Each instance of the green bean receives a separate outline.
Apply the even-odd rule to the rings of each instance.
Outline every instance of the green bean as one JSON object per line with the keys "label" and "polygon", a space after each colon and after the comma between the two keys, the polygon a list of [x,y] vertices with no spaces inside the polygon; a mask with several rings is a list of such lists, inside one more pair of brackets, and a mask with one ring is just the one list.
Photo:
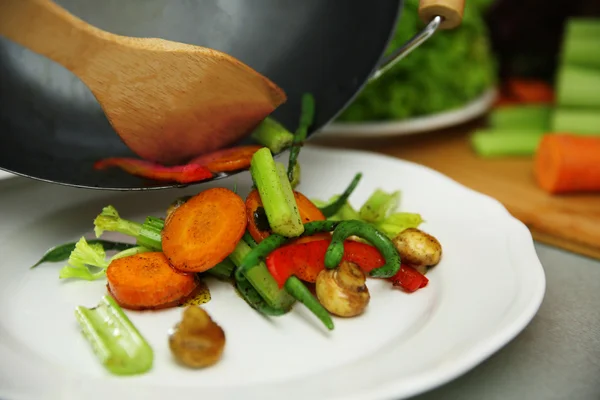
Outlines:
{"label": "green bean", "polygon": [[305,285],[295,276],[292,276],[286,280],[284,287],[287,292],[298,301],[302,303],[330,330],[334,330],[334,325],[329,313],[311,293]]}
{"label": "green bean", "polygon": [[326,206],[319,208],[326,218],[328,218],[336,214],[345,204],[352,193],[355,189],[359,182],[362,177],[362,173],[357,173],[349,185],[339,198],[334,202]]}
{"label": "green bean", "polygon": [[341,221],[322,220],[324,221],[314,221],[304,224],[304,233],[300,236],[311,236],[317,233],[326,232],[330,232],[334,230],[338,226]]}
{"label": "green bean", "polygon": [[258,245],[254,239],[247,230],[244,234],[242,239],[243,239],[250,248],[254,248]]}
{"label": "green bean", "polygon": [[294,140],[290,150],[290,154],[287,172],[288,178],[291,183],[294,179],[294,170],[300,150],[300,148],[307,136],[308,128],[312,125],[314,117],[315,110],[314,97],[309,93],[305,93],[302,97],[302,102],[300,119],[299,124],[294,136]]}
{"label": "green bean", "polygon": [[256,310],[260,313],[269,316],[280,316],[286,314],[289,310],[273,307],[268,304],[261,296],[255,288],[246,280],[236,280],[235,284],[237,290],[244,299],[252,308]]}
{"label": "green bean", "polygon": [[235,274],[236,280],[240,281],[246,279],[244,275],[247,271],[258,265],[267,255],[286,242],[289,238],[276,234],[271,234],[254,248],[253,248],[251,252],[246,255],[237,269],[236,268]]}
{"label": "green bean", "polygon": [[331,242],[325,254],[325,268],[336,268],[342,260],[344,251],[344,241],[351,236],[357,236],[366,240],[378,249],[384,257],[386,262],[383,266],[372,270],[370,276],[378,278],[388,278],[393,276],[399,271],[401,262],[400,255],[391,241],[386,235],[380,232],[374,227],[366,222],[355,220],[341,221],[333,233]]}
{"label": "green bean", "polygon": [[[77,242],[70,242],[48,249],[39,261],[29,268],[32,269],[46,262],[58,262],[67,260],[74,249],[75,249]],[[91,245],[100,243],[105,251],[112,251],[110,250],[122,251],[137,246],[133,244],[96,239],[91,239],[86,242]]]}
{"label": "green bean", "polygon": [[[272,234],[257,245],[253,247],[251,252],[245,256],[242,262],[235,272],[236,280],[244,280],[245,278],[244,274],[256,266],[267,257],[270,253],[290,240],[295,239],[296,238],[289,238],[276,234]],[[310,236],[320,232],[331,232],[341,221],[326,221],[315,221],[304,224],[304,233],[300,236]]]}

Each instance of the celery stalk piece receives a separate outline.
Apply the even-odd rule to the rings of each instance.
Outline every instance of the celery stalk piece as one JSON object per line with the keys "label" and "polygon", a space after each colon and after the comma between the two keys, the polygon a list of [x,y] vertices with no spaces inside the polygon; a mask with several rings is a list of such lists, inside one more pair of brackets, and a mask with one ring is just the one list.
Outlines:
{"label": "celery stalk piece", "polygon": [[559,69],[557,76],[556,102],[559,107],[571,107],[575,108],[579,107],[600,108],[600,70],[566,65],[562,65]]}
{"label": "celery stalk piece", "polygon": [[[284,289],[280,289],[277,283],[268,270],[265,264],[262,261],[259,265],[247,271],[244,275],[249,282],[266,302],[270,306],[278,309],[289,310],[295,301],[295,299],[287,293]],[[248,244],[241,240],[228,258],[238,267],[246,256],[251,252],[251,248]]]}
{"label": "celery stalk piece", "polygon": [[276,154],[291,146],[294,139],[294,135],[278,122],[270,117],[266,117],[254,130],[251,135],[252,138],[262,145],[268,147],[272,152]]}
{"label": "celery stalk piece", "polygon": [[[59,271],[59,279],[76,278],[91,281],[99,279],[105,276],[105,271],[108,267],[111,261],[120,258],[150,251],[149,249],[139,246],[126,249],[116,254],[107,261],[104,247],[99,243],[88,243],[83,236],[76,244],[68,259],[68,264]],[[88,266],[94,267],[99,270],[95,272],[91,271]]]}
{"label": "celery stalk piece", "polygon": [[565,35],[570,37],[574,39],[591,38],[600,38],[600,18],[576,17],[572,17],[567,20],[567,23],[565,31]]}
{"label": "celery stalk piece", "polygon": [[388,193],[378,188],[368,199],[359,210],[359,214],[361,219],[367,222],[379,222],[383,220],[393,211],[398,207],[400,199],[400,192],[398,191]]}
{"label": "celery stalk piece", "polygon": [[491,133],[494,131],[476,131],[470,138],[472,147],[477,154],[483,157],[516,156],[530,156],[535,154],[540,141],[544,134],[544,131],[522,131],[517,130],[513,131],[503,131]]}
{"label": "celery stalk piece", "polygon": [[113,206],[110,205],[103,208],[101,213],[94,219],[95,231],[94,229],[96,237],[100,237],[104,231],[112,231],[122,233],[129,236],[136,237],[138,236],[141,230],[141,224],[132,221],[128,221],[120,218],[120,216],[117,211]]}
{"label": "celery stalk piece", "polygon": [[214,276],[220,279],[230,279],[235,269],[235,265],[229,258],[225,258],[224,260],[213,267],[206,271],[206,273]]}
{"label": "celery stalk piece", "polygon": [[304,232],[304,228],[290,182],[287,177],[285,167],[280,163],[276,163],[273,158],[271,152],[268,148],[263,148],[254,153],[252,158],[250,172],[257,188],[270,226],[273,232],[288,237],[296,237],[300,235]]}
{"label": "celery stalk piece", "polygon": [[79,305],[74,312],[83,334],[90,343],[96,356],[106,369],[116,375],[128,375],[141,374],[151,370],[153,363],[153,350],[116,302],[111,296],[105,295],[97,306],[91,309]]}
{"label": "celery stalk piece", "polygon": [[552,132],[563,133],[568,133],[586,135],[600,135],[600,108],[596,109],[565,109],[559,108],[554,111],[552,122]]}
{"label": "celery stalk piece", "polygon": [[420,214],[404,212],[399,212],[391,215],[381,222],[375,224],[376,228],[383,232],[391,239],[395,237],[404,230],[410,228],[417,228],[422,224],[423,220]]}
{"label": "celery stalk piece", "polygon": [[565,41],[562,52],[561,61],[562,65],[567,65],[585,67],[600,69],[600,46],[599,36],[586,38],[567,40]]}
{"label": "celery stalk piece", "polygon": [[552,112],[552,107],[545,105],[524,105],[522,106],[510,106],[502,107],[491,112],[489,118],[490,125],[494,131],[507,129],[506,130],[522,129],[525,130],[535,130],[548,131]]}
{"label": "celery stalk piece", "polygon": [[161,233],[164,226],[164,221],[158,218],[152,217],[147,217],[143,224],[121,218],[116,209],[112,206],[108,206],[103,208],[102,212],[94,219],[95,233],[96,237],[100,237],[105,231],[109,231],[118,232],[136,238],[136,243],[141,246],[155,250],[162,250]]}
{"label": "celery stalk piece", "polygon": [[600,68],[600,33],[600,19],[596,18],[570,18],[567,22],[563,37],[561,60],[561,65],[570,65],[595,68]]}

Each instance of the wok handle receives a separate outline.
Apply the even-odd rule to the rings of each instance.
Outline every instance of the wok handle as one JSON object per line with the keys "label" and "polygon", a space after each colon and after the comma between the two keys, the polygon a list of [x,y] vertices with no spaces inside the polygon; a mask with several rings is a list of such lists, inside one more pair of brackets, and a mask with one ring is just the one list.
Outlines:
{"label": "wok handle", "polygon": [[375,80],[395,64],[424,42],[439,29],[454,29],[462,23],[465,0],[420,0],[418,13],[420,18],[424,21],[429,23],[424,28],[409,40],[401,47],[388,56],[382,59],[369,81]]}

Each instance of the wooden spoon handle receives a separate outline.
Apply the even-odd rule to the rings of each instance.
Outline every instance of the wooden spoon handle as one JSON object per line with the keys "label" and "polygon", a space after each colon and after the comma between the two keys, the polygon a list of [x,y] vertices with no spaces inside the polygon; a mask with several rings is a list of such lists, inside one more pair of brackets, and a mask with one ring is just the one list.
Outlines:
{"label": "wooden spoon handle", "polygon": [[442,17],[442,21],[439,27],[441,29],[453,29],[461,24],[464,10],[465,0],[420,0],[419,9],[419,16],[423,22],[428,23],[435,17],[438,16]]}
{"label": "wooden spoon handle", "polygon": [[47,57],[62,65],[73,72],[86,58],[85,53],[95,49],[100,37],[111,35],[96,28],[77,18],[50,0],[0,0],[0,34],[34,52]]}

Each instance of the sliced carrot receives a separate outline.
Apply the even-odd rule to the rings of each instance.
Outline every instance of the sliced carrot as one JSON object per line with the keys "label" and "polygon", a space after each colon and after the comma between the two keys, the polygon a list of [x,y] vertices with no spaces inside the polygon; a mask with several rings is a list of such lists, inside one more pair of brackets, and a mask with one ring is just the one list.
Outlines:
{"label": "sliced carrot", "polygon": [[245,146],[241,146],[220,150],[207,154],[202,155],[195,158],[187,164],[195,164],[203,166],[207,168],[214,173],[233,171],[249,168],[252,157],[256,151],[262,148],[261,146],[253,145],[249,145]]}
{"label": "sliced carrot", "polygon": [[[255,241],[259,243],[271,234],[260,197],[259,193],[256,189],[251,191],[247,197],[245,202],[248,225],[248,231]],[[325,220],[326,218],[317,206],[316,206],[305,196],[301,192],[294,191],[294,195],[299,212],[303,223],[322,220]],[[305,238],[308,242],[311,239]]]}
{"label": "sliced carrot", "polygon": [[495,107],[524,104],[553,104],[555,95],[552,86],[546,82],[541,80],[520,78],[509,78],[501,87],[499,95],[495,103]]}
{"label": "sliced carrot", "polygon": [[165,224],[162,235],[162,248],[169,261],[176,269],[187,272],[201,272],[206,271],[225,259],[233,251],[245,232],[247,223],[245,205],[241,197],[230,190],[225,188],[212,188],[199,193],[177,208]]}
{"label": "sliced carrot", "polygon": [[148,252],[131,256],[115,259],[109,265],[106,271],[109,292],[122,307],[135,310],[163,308],[176,303],[191,294],[198,285],[195,275],[179,272],[172,267],[162,252]]}
{"label": "sliced carrot", "polygon": [[545,135],[541,140],[535,156],[534,173],[537,184],[544,190],[553,194],[558,193],[600,191],[600,137],[594,136],[584,136],[569,134],[556,134]]}
{"label": "sliced carrot", "polygon": [[180,183],[188,183],[197,182],[209,179],[213,177],[212,173],[208,168],[198,165],[165,166],[148,161],[132,158],[121,158],[115,157],[97,161],[94,165],[94,169],[101,170],[113,167],[118,167],[132,175],[138,176],[149,179],[165,181],[172,181]]}
{"label": "sliced carrot", "polygon": [[245,202],[247,222],[247,227],[248,231],[254,240],[259,243],[271,234],[268,224],[268,222],[259,193],[255,188],[248,195]]}

